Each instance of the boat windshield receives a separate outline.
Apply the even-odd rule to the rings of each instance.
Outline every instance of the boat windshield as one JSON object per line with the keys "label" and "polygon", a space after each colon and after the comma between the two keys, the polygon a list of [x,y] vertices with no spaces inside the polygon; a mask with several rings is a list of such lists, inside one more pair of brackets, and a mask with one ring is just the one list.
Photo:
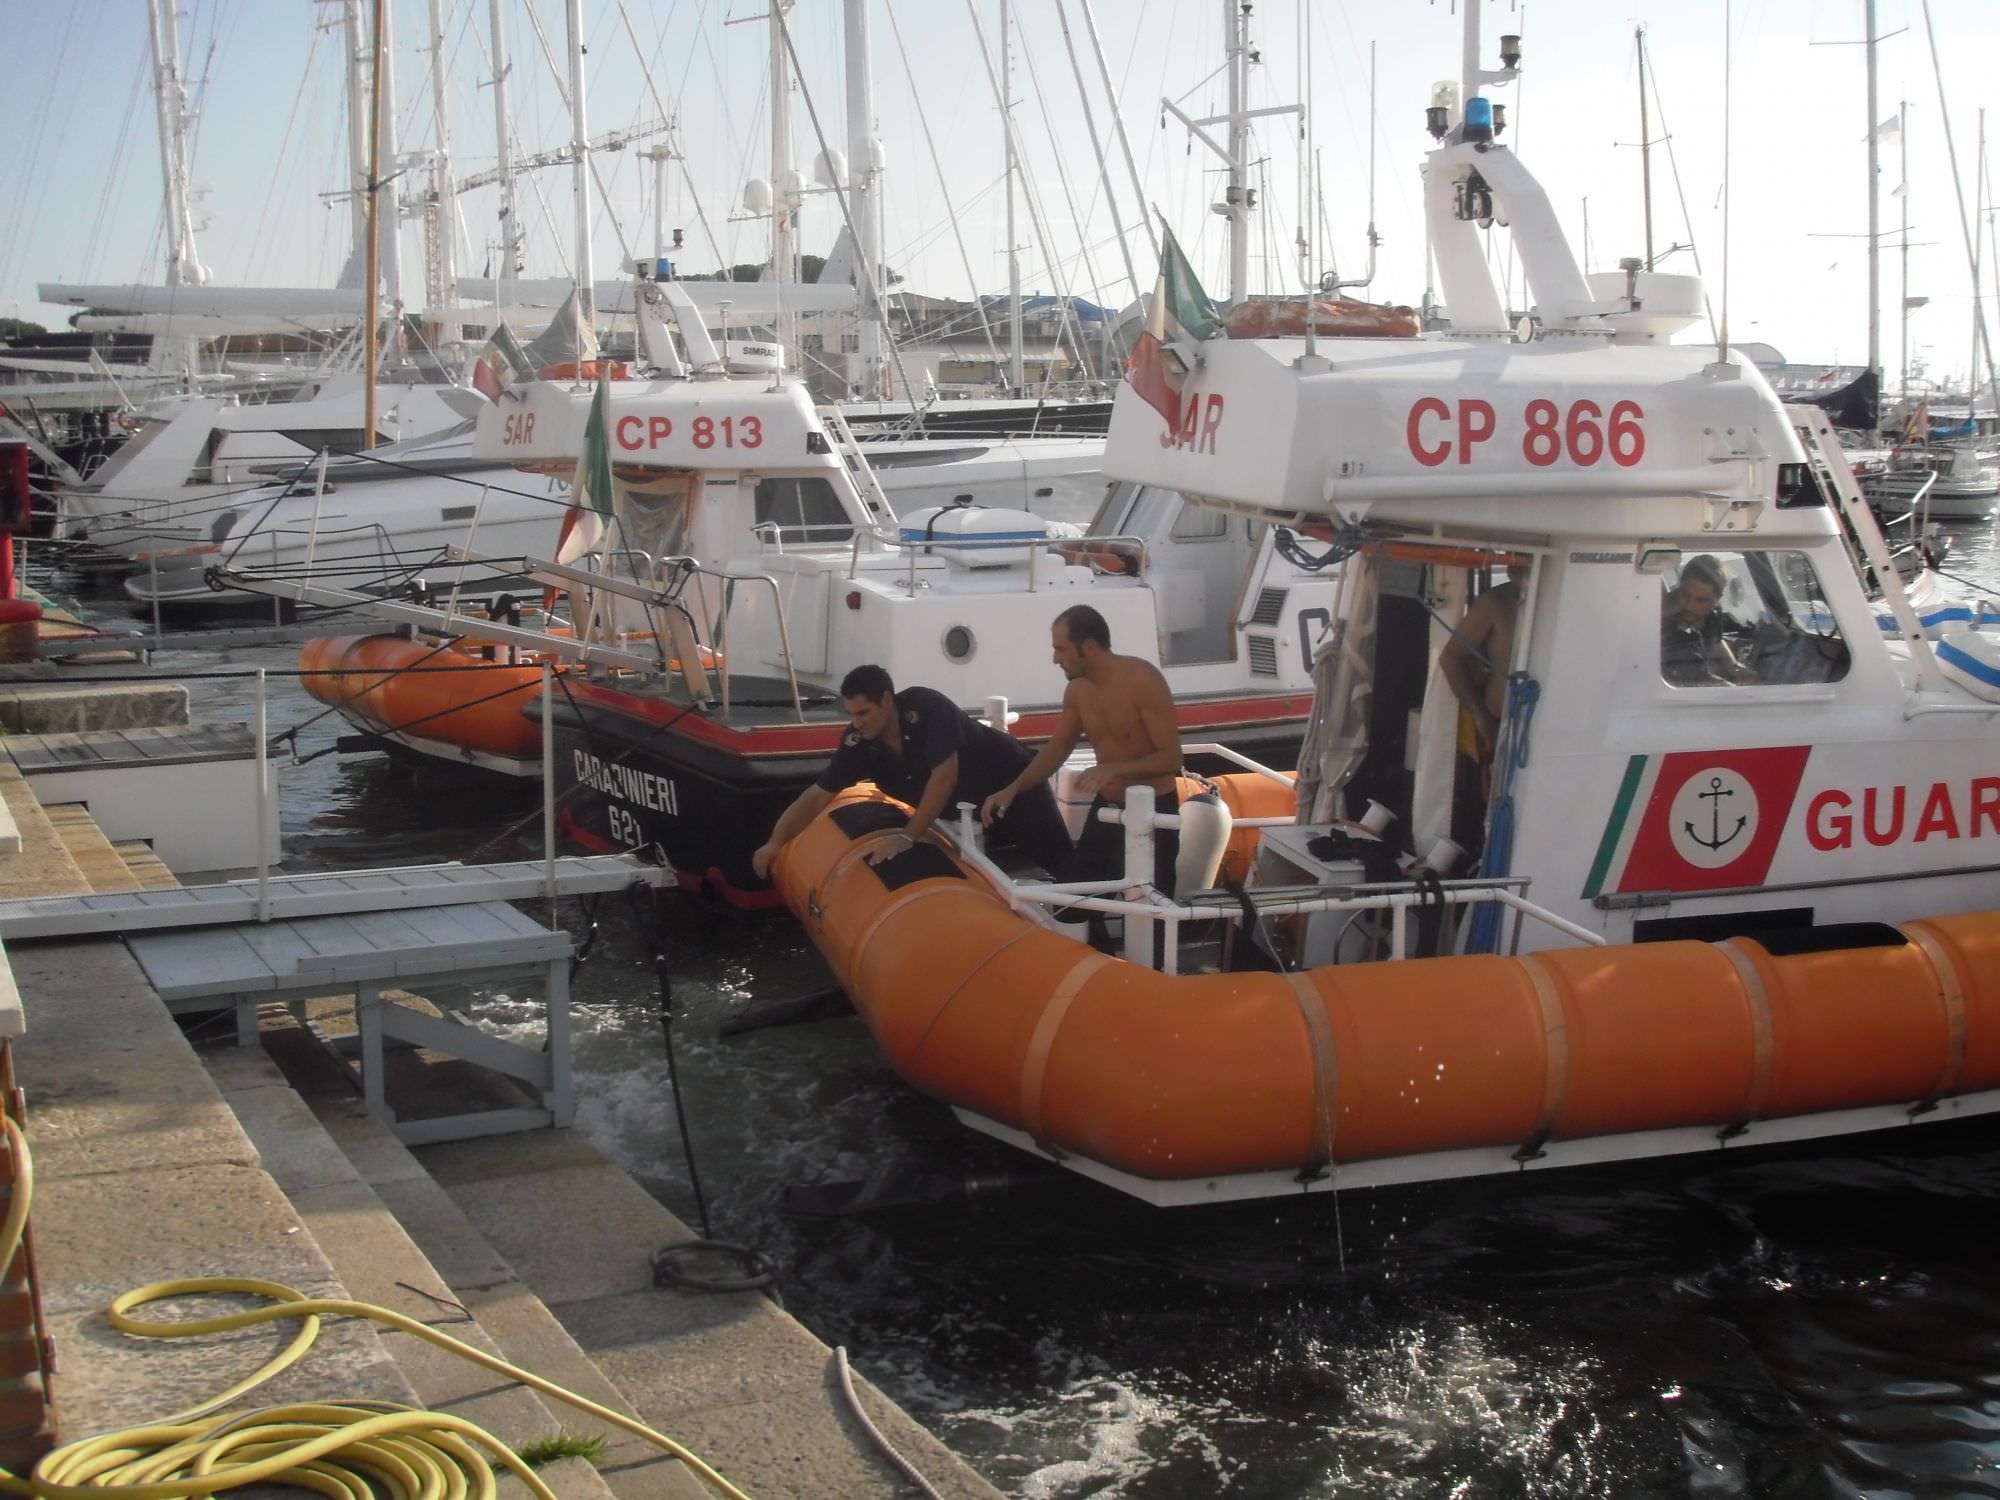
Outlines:
{"label": "boat windshield", "polygon": [[1810,558],[1800,550],[1701,553],[1686,558],[1672,577],[1663,576],[1660,629],[1662,678],[1673,687],[1697,689],[1838,682],[1848,674],[1849,654]]}

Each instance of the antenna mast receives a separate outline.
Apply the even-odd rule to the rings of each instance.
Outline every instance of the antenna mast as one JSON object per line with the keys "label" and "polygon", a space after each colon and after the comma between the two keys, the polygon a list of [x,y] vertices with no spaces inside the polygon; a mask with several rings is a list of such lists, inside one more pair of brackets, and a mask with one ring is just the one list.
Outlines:
{"label": "antenna mast", "polygon": [[1650,164],[1650,126],[1647,90],[1644,25],[1635,26],[1635,40],[1637,59],[1640,130],[1639,148],[1641,153],[1645,259],[1645,270],[1652,271],[1655,264]]}

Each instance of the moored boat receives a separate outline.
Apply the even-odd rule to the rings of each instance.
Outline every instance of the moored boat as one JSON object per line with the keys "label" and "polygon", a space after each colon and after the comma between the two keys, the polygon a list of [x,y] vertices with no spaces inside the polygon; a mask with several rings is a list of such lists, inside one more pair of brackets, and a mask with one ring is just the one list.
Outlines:
{"label": "moored boat", "polygon": [[[1244,893],[1151,889],[1147,797],[1116,813],[1131,840],[1121,889],[1016,883],[948,824],[910,852],[867,860],[904,814],[881,797],[850,796],[779,856],[779,886],[899,1072],[975,1128],[1159,1204],[1188,1204],[1773,1144],[1969,1118],[2000,1109],[2000,618],[1951,608],[1926,570],[1905,585],[1823,410],[1784,406],[1742,356],[1668,342],[1702,303],[1692,277],[1583,277],[1542,188],[1482,124],[1481,74],[1468,63],[1462,116],[1448,108],[1425,174],[1429,228],[1453,328],[1414,340],[1186,339],[1173,349],[1212,446],[1188,446],[1137,391],[1120,392],[1106,458],[1110,474],[1345,547],[1351,562],[1330,707],[1356,711],[1300,768],[1308,824],[1262,831],[1256,885]],[[1443,666],[1465,601],[1489,590],[1508,648],[1473,675],[1497,726],[1489,739]],[[1478,226],[1506,222],[1539,307],[1534,337],[1512,328]],[[1094,952],[1048,913],[1079,904],[1125,920],[1125,958]],[[1389,850],[1369,850],[1338,823],[1366,795],[1394,816]],[[1218,949],[1195,934],[1242,909],[1246,949]],[[1253,949],[1281,972],[1230,972]],[[1479,7],[1466,8],[1467,59],[1476,58]],[[1165,960],[1148,965],[1153,927],[1166,928]]]}
{"label": "moored boat", "polygon": [[314,638],[301,649],[299,667],[305,689],[383,747],[514,777],[539,776],[542,768],[541,730],[524,712],[540,696],[545,673],[567,670],[561,661],[492,644],[408,635],[374,634]]}

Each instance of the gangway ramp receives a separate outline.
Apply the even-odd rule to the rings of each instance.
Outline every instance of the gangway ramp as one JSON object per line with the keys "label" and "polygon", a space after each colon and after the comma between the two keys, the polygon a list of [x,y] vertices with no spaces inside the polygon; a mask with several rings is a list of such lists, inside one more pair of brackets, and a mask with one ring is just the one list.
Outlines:
{"label": "gangway ramp", "polygon": [[670,883],[672,873],[628,855],[596,855],[477,864],[453,864],[270,876],[262,883],[254,879],[113,893],[18,898],[0,901],[0,943],[90,935],[121,935],[169,929],[500,901],[522,901],[619,891],[636,884],[658,886]]}

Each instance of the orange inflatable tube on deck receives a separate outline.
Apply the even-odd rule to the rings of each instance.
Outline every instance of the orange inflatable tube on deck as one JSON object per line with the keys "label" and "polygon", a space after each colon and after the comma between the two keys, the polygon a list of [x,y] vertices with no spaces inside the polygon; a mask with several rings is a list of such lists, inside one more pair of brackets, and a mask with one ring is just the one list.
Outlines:
{"label": "orange inflatable tube on deck", "polygon": [[871,867],[862,857],[886,828],[868,793],[849,791],[783,851],[777,881],[902,1077],[926,1093],[1028,1133],[1039,1142],[1150,1180],[1218,1176],[1478,1148],[1538,1149],[1545,1142],[1698,1126],[1726,1135],[1765,1119],[1874,1105],[1922,1106],[1948,1094],[2000,1087],[2000,924],[1991,913],[1907,923],[1902,943],[1779,956],[1749,939],[1350,964],[1299,974],[1159,975],[1029,921],[937,846]]}

